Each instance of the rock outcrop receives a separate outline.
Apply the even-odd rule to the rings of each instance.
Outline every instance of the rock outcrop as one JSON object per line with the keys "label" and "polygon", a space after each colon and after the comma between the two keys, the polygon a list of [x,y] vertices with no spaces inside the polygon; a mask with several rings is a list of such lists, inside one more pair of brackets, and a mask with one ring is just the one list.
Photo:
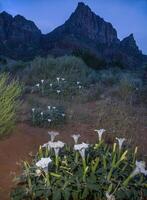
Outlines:
{"label": "rock outcrop", "polygon": [[120,41],[117,36],[117,32],[111,23],[106,22],[100,17],[93,12],[91,10],[88,6],[83,3],[79,3],[76,9],[65,23],[46,35],[43,35],[41,32],[33,22],[25,19],[25,18],[19,15],[13,17],[5,12],[0,13],[0,55],[8,56],[8,57],[16,59],[31,59],[39,55],[43,56],[49,54],[53,54],[57,56],[61,55],[70,54],[77,50],[83,50],[95,56],[100,59],[103,59],[109,65],[116,63],[120,63],[126,67],[134,67],[142,65],[143,62],[147,61],[146,57],[142,53],[139,49],[134,38],[133,34],[127,37]]}
{"label": "rock outcrop", "polygon": [[9,57],[17,59],[21,59],[27,55],[27,58],[31,58],[36,55],[39,51],[40,46],[41,32],[34,23],[34,22],[27,20],[22,16],[18,15],[14,17],[3,11],[0,15],[0,54],[2,54]]}

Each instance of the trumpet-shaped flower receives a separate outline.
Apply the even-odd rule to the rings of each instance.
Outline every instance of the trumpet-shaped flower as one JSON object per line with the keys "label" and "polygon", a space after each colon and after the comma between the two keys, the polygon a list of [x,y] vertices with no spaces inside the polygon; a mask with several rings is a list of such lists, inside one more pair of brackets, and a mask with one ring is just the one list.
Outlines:
{"label": "trumpet-shaped flower", "polygon": [[62,81],[65,81],[65,78],[61,78]]}
{"label": "trumpet-shaped flower", "polygon": [[52,109],[51,108],[51,106],[48,106],[48,110]]}
{"label": "trumpet-shaped flower", "polygon": [[37,85],[36,83],[36,87],[39,87],[40,86],[39,82]]}
{"label": "trumpet-shaped flower", "polygon": [[65,113],[60,114],[63,116],[61,117],[65,117]]}
{"label": "trumpet-shaped flower", "polygon": [[55,110],[56,108],[54,105],[53,109]]}
{"label": "trumpet-shaped flower", "polygon": [[85,151],[89,146],[89,144],[83,143],[81,144],[76,144],[75,143],[74,148],[77,152],[78,150],[81,156],[83,160],[84,158],[85,160]]}
{"label": "trumpet-shaped flower", "polygon": [[124,142],[126,139],[124,138],[118,138],[116,137],[117,142],[118,141],[120,151],[122,148],[122,146]]}
{"label": "trumpet-shaped flower", "polygon": [[65,143],[64,143],[61,141],[54,142],[50,141],[48,143],[48,147],[54,149],[55,155],[58,156],[59,154],[59,150],[64,147]]}
{"label": "trumpet-shaped flower", "polygon": [[50,87],[54,86],[52,85],[54,84],[50,83]]}
{"label": "trumpet-shaped flower", "polygon": [[60,78],[59,77],[56,78],[58,82],[59,83]]}
{"label": "trumpet-shaped flower", "polygon": [[32,112],[34,113],[35,112],[35,108],[32,108]]}
{"label": "trumpet-shaped flower", "polygon": [[78,142],[78,140],[80,136],[80,134],[74,134],[71,136],[74,140],[75,144],[79,143]]}
{"label": "trumpet-shaped flower", "polygon": [[44,80],[42,78],[41,83],[44,83]]}
{"label": "trumpet-shaped flower", "polygon": [[46,158],[41,158],[36,164],[36,166],[43,169],[43,170],[47,168],[49,163],[53,162],[52,161],[50,157]]}
{"label": "trumpet-shaped flower", "polygon": [[77,85],[81,84],[79,83],[81,82],[77,81]]}
{"label": "trumpet-shaped flower", "polygon": [[42,117],[44,113],[43,112],[39,113],[41,114]]}
{"label": "trumpet-shaped flower", "polygon": [[50,124],[52,120],[50,119],[48,119],[48,121]]}
{"label": "trumpet-shaped flower", "polygon": [[50,137],[52,142],[56,139],[54,138],[60,134],[57,132],[52,131],[48,132],[48,133]]}
{"label": "trumpet-shaped flower", "polygon": [[79,85],[79,89],[83,88],[81,87],[83,86]]}
{"label": "trumpet-shaped flower", "polygon": [[103,140],[102,139],[102,137],[103,133],[107,130],[103,129],[98,129],[100,130],[95,129],[94,131],[95,131],[98,133],[99,141]]}
{"label": "trumpet-shaped flower", "polygon": [[146,177],[147,175],[147,170],[145,170],[145,162],[143,161],[136,161],[136,166],[134,170],[131,175],[131,177],[137,176],[136,175],[141,173],[145,175]]}
{"label": "trumpet-shaped flower", "polygon": [[61,93],[61,90],[58,90],[56,91],[58,95],[59,94]]}

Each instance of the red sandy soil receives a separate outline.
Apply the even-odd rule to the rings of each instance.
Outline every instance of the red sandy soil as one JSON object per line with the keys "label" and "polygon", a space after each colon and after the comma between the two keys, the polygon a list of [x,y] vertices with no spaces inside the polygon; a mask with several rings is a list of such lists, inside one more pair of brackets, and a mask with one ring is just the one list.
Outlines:
{"label": "red sandy soil", "polygon": [[[25,124],[19,124],[16,129],[15,132],[8,137],[0,141],[0,200],[10,200],[10,193],[11,189],[14,185],[14,182],[12,181],[15,176],[20,174],[22,168],[21,164],[23,160],[30,159],[29,153],[33,153],[37,152],[39,145],[41,145],[48,141],[49,138],[47,134],[48,130],[31,127],[29,125]],[[84,124],[80,124],[66,125],[66,130],[65,132],[65,127],[61,127],[60,130],[61,135],[60,133],[59,139],[69,143],[73,142],[70,136],[70,135],[77,132],[81,134],[81,141],[85,141],[90,142],[94,141],[95,138],[96,140],[96,136],[93,132],[94,128],[91,124],[91,126]]]}

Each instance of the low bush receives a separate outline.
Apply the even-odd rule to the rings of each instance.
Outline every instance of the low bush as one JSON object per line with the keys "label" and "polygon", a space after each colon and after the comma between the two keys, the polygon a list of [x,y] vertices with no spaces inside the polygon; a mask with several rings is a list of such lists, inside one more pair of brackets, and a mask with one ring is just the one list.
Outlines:
{"label": "low bush", "polygon": [[102,135],[105,130],[101,129],[99,130],[95,130],[98,134],[98,141],[96,144],[92,145],[84,143],[78,144],[78,139],[81,135],[74,135],[72,136],[75,142],[74,149],[60,141],[55,142],[55,137],[59,134],[56,132],[49,132],[52,140],[40,147],[37,155],[31,164],[24,162],[24,170],[22,175],[17,179],[18,183],[17,187],[11,192],[11,200],[32,200],[30,199],[39,200],[45,200],[49,199],[56,200],[105,200],[134,200],[143,199],[143,197],[147,196],[147,180],[146,178],[147,172],[144,161],[136,161],[137,151],[137,147],[133,150],[126,148],[124,144],[125,140],[124,138],[116,138],[116,142],[111,146],[106,144],[102,138]]}
{"label": "low bush", "polygon": [[81,59],[74,56],[66,56],[54,58],[54,57],[49,56],[46,58],[41,58],[39,57],[35,59],[31,62],[29,67],[24,70],[23,77],[22,76],[23,79],[26,83],[31,85],[35,83],[39,80],[43,80],[41,79],[47,80],[51,80],[55,78],[53,77],[64,77],[65,79],[70,78],[71,81],[80,80],[83,82],[85,82],[87,81],[87,77],[91,71],[87,66]]}
{"label": "low bush", "polygon": [[59,106],[60,107],[51,106],[47,106],[49,107],[45,110],[40,109],[42,108],[32,108],[32,122],[34,126],[47,127],[51,127],[58,124],[62,124],[64,123],[66,119],[66,115],[63,107]]}
{"label": "low bush", "polygon": [[11,131],[14,128],[16,120],[16,113],[19,106],[20,101],[19,99],[21,92],[21,88],[20,83],[16,80],[10,80],[9,76],[5,74],[1,74],[0,77],[0,136],[2,136],[7,133]]}

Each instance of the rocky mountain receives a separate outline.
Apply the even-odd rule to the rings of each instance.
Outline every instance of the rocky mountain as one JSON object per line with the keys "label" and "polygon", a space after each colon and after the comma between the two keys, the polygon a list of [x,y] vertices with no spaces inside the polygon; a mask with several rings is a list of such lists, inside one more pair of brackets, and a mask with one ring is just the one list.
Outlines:
{"label": "rocky mountain", "polygon": [[40,46],[41,32],[34,23],[34,22],[27,20],[22,16],[18,15],[14,17],[13,17],[9,14],[5,12],[1,12],[3,13],[0,13],[0,54],[16,59],[21,59],[27,57],[28,59],[33,57],[38,53],[39,53]]}
{"label": "rocky mountain", "polygon": [[127,37],[120,41],[117,36],[117,32],[112,25],[112,24],[105,21],[100,17],[93,12],[91,10],[88,6],[81,2],[78,5],[76,9],[65,23],[46,35],[42,34],[41,32],[32,21],[27,20],[23,17],[19,15],[13,17],[5,12],[0,13],[0,55],[8,56],[15,59],[31,59],[38,55],[42,55],[53,54],[57,56],[62,55],[68,54],[72,54],[77,51],[85,51],[92,55],[101,60],[105,60],[105,63],[109,64],[120,63],[125,66],[133,67],[141,65],[145,61],[147,60],[146,58],[139,49],[135,41],[133,34]]}

